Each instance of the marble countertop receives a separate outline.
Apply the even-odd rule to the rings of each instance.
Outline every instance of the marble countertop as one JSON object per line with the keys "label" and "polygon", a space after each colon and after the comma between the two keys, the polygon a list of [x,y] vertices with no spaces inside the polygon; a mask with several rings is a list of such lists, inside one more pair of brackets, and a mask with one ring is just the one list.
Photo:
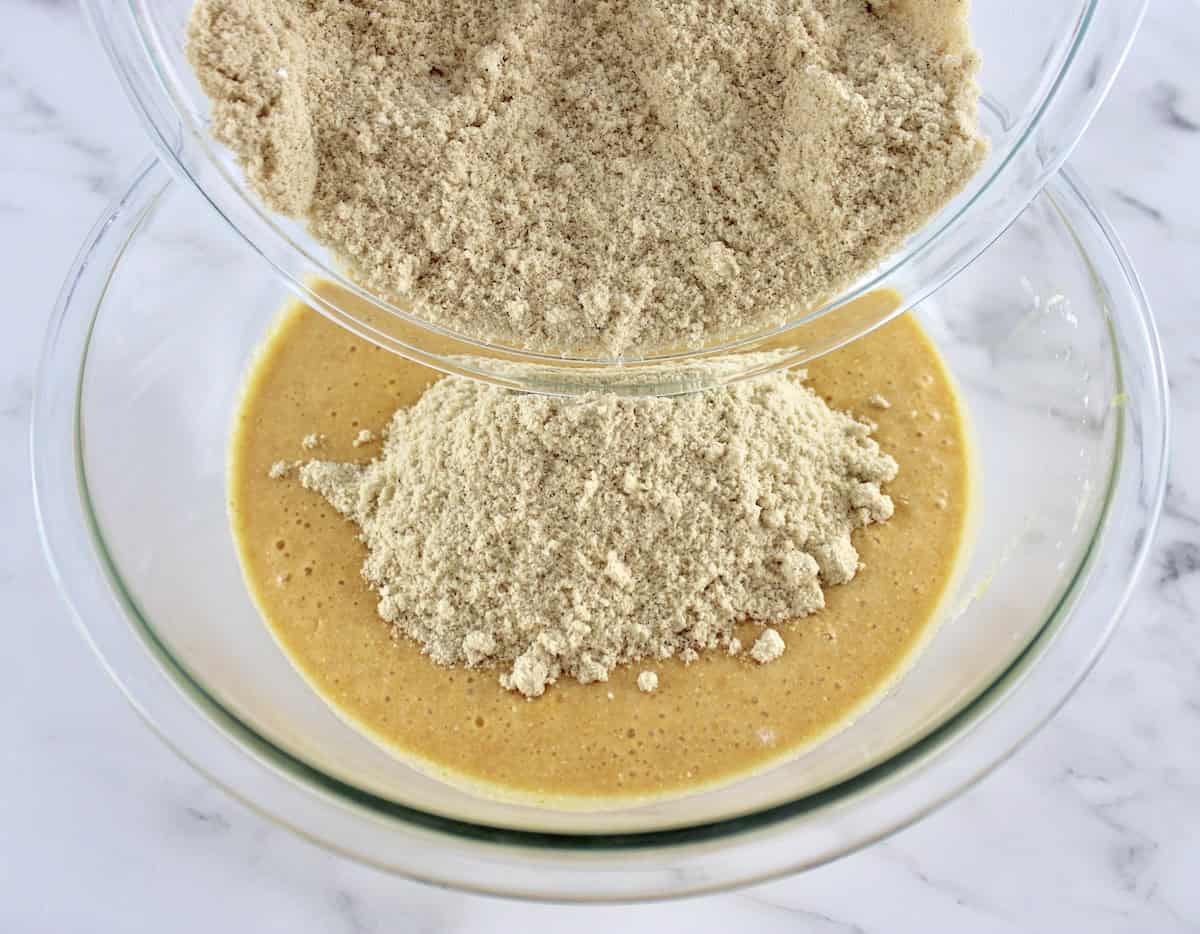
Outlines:
{"label": "marble countertop", "polygon": [[726,895],[629,909],[540,906],[461,896],[396,879],[320,850],[263,820],[206,783],[146,730],[77,634],[50,580],[37,542],[30,499],[26,442],[34,363],[60,280],[87,229],[147,152],[148,146],[74,3],[63,0],[3,0],[0,35],[0,234],[8,299],[8,334],[0,344],[0,587],[4,600],[6,673],[0,680],[0,731],[5,739],[0,787],[0,931],[15,932],[252,930],[262,932],[498,931],[567,924],[577,931],[730,930],[829,932],[964,931],[1200,931],[1200,439],[1191,428],[1200,416],[1200,330],[1194,276],[1200,240],[1200,88],[1194,72],[1200,53],[1200,7],[1189,0],[1155,0],[1135,50],[1110,99],[1073,161],[1128,244],[1155,307],[1171,370],[1176,440],[1166,515],[1135,599],[1104,658],[1062,712],[1034,740],[982,784],[921,823],[864,852],[803,876]]}

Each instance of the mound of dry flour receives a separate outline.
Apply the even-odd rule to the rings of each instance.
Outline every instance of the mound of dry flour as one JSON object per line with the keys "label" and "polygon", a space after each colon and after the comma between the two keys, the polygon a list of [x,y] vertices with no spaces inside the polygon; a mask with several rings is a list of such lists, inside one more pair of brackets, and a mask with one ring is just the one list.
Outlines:
{"label": "mound of dry flour", "polygon": [[947,202],[979,166],[985,147],[976,129],[976,56],[969,45],[965,0],[798,0],[740,3],[699,0],[517,0],[513,2],[422,0],[197,0],[190,23],[188,53],[200,83],[212,101],[212,132],[236,152],[252,186],[272,208],[303,219],[362,284],[459,333],[539,350],[597,350],[615,355],[706,344],[719,336],[783,322],[869,271]]}
{"label": "mound of dry flour", "polygon": [[[869,426],[829,407],[794,374],[780,373],[708,392],[669,399],[632,399],[603,394],[569,399],[520,394],[461,379],[442,379],[412,407],[394,414],[381,457],[366,465],[311,460],[299,469],[300,480],[358,525],[369,552],[362,573],[379,597],[379,614],[441,665],[499,666],[502,684],[533,698],[563,675],[585,682],[605,680],[614,664],[730,646],[733,624],[748,618],[765,625],[810,614],[824,605],[822,586],[850,581],[859,567],[851,532],[890,517],[893,506],[879,486],[895,477],[897,465],[869,436]],[[769,629],[753,657],[766,662],[784,649],[779,636]]]}

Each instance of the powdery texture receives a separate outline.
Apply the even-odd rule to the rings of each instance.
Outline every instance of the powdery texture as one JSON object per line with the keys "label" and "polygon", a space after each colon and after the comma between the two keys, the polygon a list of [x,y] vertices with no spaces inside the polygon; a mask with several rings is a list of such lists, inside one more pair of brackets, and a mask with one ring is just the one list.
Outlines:
{"label": "powdery texture", "polygon": [[300,481],[358,524],[368,551],[362,574],[379,595],[378,612],[402,636],[415,639],[438,665],[501,666],[501,683],[533,698],[562,675],[587,683],[606,680],[612,666],[645,658],[696,658],[696,651],[731,645],[733,624],[747,618],[766,624],[804,616],[824,606],[822,586],[846,583],[859,569],[851,531],[891,517],[893,504],[879,486],[895,476],[897,465],[869,436],[869,426],[829,407],[793,373],[780,373],[709,392],[670,399],[632,399],[599,394],[572,400],[520,394],[459,379],[443,379],[392,418],[381,457],[366,465],[312,460],[300,468]]}
{"label": "powdery texture", "polygon": [[965,0],[794,0],[769,3],[534,0],[495,4],[471,0],[198,0],[190,22],[188,52],[200,84],[212,100],[212,132],[235,151],[252,186],[271,208],[302,218],[359,283],[428,319],[468,335],[533,349],[631,354],[710,343],[715,338],[779,323],[845,287],[890,254],[966,183],[986,152],[976,126],[978,60],[968,41]]}
{"label": "powdery texture", "polygon": [[767,664],[781,657],[785,650],[785,642],[776,630],[768,628],[759,636],[751,650],[751,657],[760,664]]}

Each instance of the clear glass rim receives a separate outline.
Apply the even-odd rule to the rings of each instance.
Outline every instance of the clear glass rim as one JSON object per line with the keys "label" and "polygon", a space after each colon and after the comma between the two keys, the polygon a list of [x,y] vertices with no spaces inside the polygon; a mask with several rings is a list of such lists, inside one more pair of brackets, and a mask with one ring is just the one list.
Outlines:
{"label": "clear glass rim", "polygon": [[[1059,696],[1020,731],[1017,741],[937,797],[819,862],[860,847],[909,823],[965,789],[1005,759],[1058,708],[1090,668],[1112,631],[1146,556],[1161,507],[1166,478],[1167,422],[1165,369],[1146,298],[1119,241],[1070,177],[1054,182],[1052,200],[1072,199],[1097,229],[1117,259],[1130,301],[1129,313],[1137,344],[1129,347],[1155,375],[1149,397],[1135,400],[1160,433],[1155,449],[1140,448],[1141,459],[1119,456],[1129,440],[1126,409],[1121,409],[1112,471],[1093,539],[1057,606],[1014,660],[960,708],[922,736],[883,761],[830,788],[753,813],[687,827],[607,836],[542,832],[476,824],[425,812],[367,793],[325,773],[276,746],[208,695],[162,644],[127,593],[107,553],[88,498],[79,419],[85,359],[77,359],[71,423],[67,426],[45,400],[68,389],[52,386],[68,349],[60,340],[70,317],[89,316],[81,333],[84,352],[102,302],[85,309],[72,301],[85,276],[101,277],[91,288],[102,296],[125,243],[110,245],[111,258],[106,269],[95,251],[116,216],[146,210],[146,195],[138,186],[154,179],[151,165],[94,229],[67,281],[48,332],[35,401],[31,438],[35,501],[41,538],[53,575],[86,638],[130,702],[169,746],[234,796],[299,833],[361,860],[372,861],[369,855],[346,849],[274,813],[216,776],[176,744],[109,659],[84,619],[90,596],[66,570],[72,567],[62,516],[75,515],[87,525],[89,559],[103,569],[99,579],[115,601],[125,624],[131,621],[192,710],[259,763],[338,805],[444,837],[516,849],[597,854],[671,849],[751,834],[853,800],[930,761],[1000,706],[1053,642],[1087,586],[1095,554],[1121,516],[1112,516],[1114,492],[1120,483],[1149,485],[1146,523],[1132,534],[1132,570],[1107,603],[1110,613],[1088,654]],[[1110,312],[1108,321],[1119,378],[1123,379],[1121,348]],[[69,470],[76,482],[72,489],[54,483],[53,464]],[[1092,266],[1097,289],[1108,287]],[[801,867],[789,866],[765,875],[781,874]],[[459,879],[451,884],[472,887]]]}
{"label": "clear glass rim", "polygon": [[[791,335],[887,284],[892,276],[934,249],[960,229],[980,199],[1002,180],[1020,174],[1018,160],[1055,102],[1098,17],[1121,18],[1129,27],[1124,46],[1097,71],[1093,96],[1084,111],[1073,115],[1073,138],[1058,144],[1054,159],[1041,163],[1036,177],[1020,185],[1027,197],[992,219],[973,250],[964,251],[938,279],[907,290],[902,303],[885,316],[847,337],[842,344],[885,323],[931,295],[973,260],[1004,231],[1061,166],[1105,96],[1128,51],[1149,0],[1089,0],[1081,12],[1060,67],[1007,150],[970,196],[936,218],[878,269],[833,298],[787,322],[701,348],[618,359],[569,353],[535,351],[477,339],[421,318],[372,294],[298,244],[280,224],[278,218],[252,197],[219,156],[220,148],[190,116],[189,108],[172,77],[155,31],[143,9],[148,0],[125,0],[123,5],[145,61],[134,61],[124,53],[101,0],[83,0],[93,27],[165,163],[199,192],[231,228],[279,275],[296,296],[357,335],[441,370],[518,388],[538,390],[536,385],[511,381],[487,366],[474,365],[428,349],[422,341],[384,331],[314,291],[304,277],[286,272],[273,249],[302,258],[308,275],[326,279],[377,310],[415,330],[418,336],[453,340],[465,351],[509,361],[564,368],[636,368],[726,355],[758,343]],[[181,142],[173,142],[157,115],[164,103],[219,177],[226,191],[214,194],[181,157]],[[245,229],[230,214],[225,199],[251,212],[256,231]],[[810,353],[781,354],[777,366],[793,365],[811,357]],[[765,367],[756,367],[731,378],[738,379],[761,374]]]}

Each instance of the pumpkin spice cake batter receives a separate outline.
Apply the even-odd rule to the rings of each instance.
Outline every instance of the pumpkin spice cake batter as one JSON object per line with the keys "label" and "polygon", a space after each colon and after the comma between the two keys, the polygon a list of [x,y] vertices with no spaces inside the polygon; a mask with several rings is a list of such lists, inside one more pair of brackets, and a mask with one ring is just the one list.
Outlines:
{"label": "pumpkin spice cake batter", "polygon": [[375,348],[298,305],[287,310],[251,372],[233,439],[230,492],[234,528],[250,589],[281,646],[315,689],[346,717],[386,747],[445,778],[523,800],[601,804],[607,799],[678,794],[763,768],[822,738],[865,707],[900,673],[932,624],[961,548],[969,501],[968,453],[961,408],[937,353],[913,318],[906,316],[809,366],[809,385],[832,406],[878,423],[874,437],[900,464],[899,474],[885,486],[896,507],[890,520],[853,533],[863,570],[849,583],[824,588],[824,610],[765,630],[755,623],[738,624],[735,634],[741,653],[718,650],[616,666],[605,681],[586,684],[563,677],[535,701],[500,686],[495,669],[439,668],[412,641],[393,638],[361,573],[367,550],[355,526],[294,479],[280,479],[277,464],[312,460],[304,438],[321,438],[321,460],[366,463],[380,455],[383,429],[397,408],[412,405],[439,375]]}

